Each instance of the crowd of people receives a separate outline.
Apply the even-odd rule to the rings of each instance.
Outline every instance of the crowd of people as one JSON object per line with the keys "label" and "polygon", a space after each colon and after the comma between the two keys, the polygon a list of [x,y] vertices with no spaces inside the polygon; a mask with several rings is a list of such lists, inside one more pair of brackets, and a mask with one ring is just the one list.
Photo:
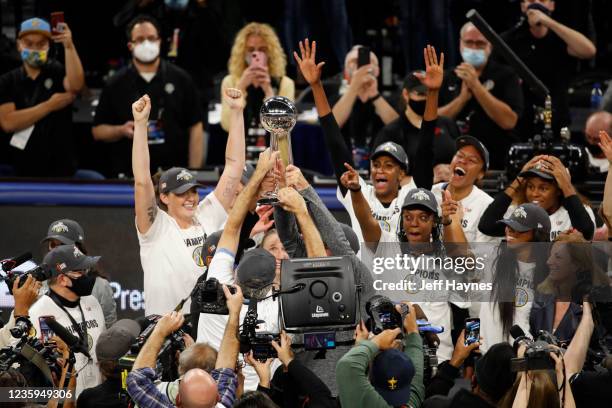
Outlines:
{"label": "crowd of people", "polygon": [[[528,159],[514,179],[493,197],[479,187],[489,169],[504,169],[510,144],[536,132],[528,109],[542,103],[472,22],[461,28],[458,49],[464,62],[445,71],[445,54],[428,45],[423,51],[423,70],[409,72],[401,86],[403,109],[398,112],[378,91],[379,60],[370,50],[356,45],[345,57],[343,85],[338,90],[325,86],[321,76],[326,64],[317,57],[317,42],[304,38],[292,56],[301,77],[310,88],[338,185],[337,198],[350,217],[350,226],[336,220],[301,169],[280,159],[280,152],[261,144],[258,113],[263,100],[276,96],[295,99],[295,83],[286,73],[287,58],[272,27],[252,22],[237,33],[222,86],[221,124],[228,133],[223,170],[214,189],[201,200],[196,170],[204,161],[205,141],[200,99],[190,75],[160,56],[160,25],[150,16],[136,16],[126,27],[131,64],[114,75],[102,92],[94,120],[93,137],[113,145],[113,172],[133,175],[135,224],[144,276],[145,318],[119,320],[107,277],[97,266],[100,258],[89,253],[83,228],[73,219],[52,220],[44,240],[42,271],[23,274],[9,283],[16,307],[0,333],[0,387],[50,387],[72,391],[73,399],[48,401],[48,406],[111,407],[545,407],[605,406],[612,396],[612,310],[611,251],[605,244],[612,239],[612,175],[607,174],[604,195],[598,214],[605,224],[598,228],[594,208],[577,192],[569,169],[557,156],[539,153]],[[54,28],[40,18],[23,21],[17,40],[24,66],[0,77],[0,128],[9,134],[16,175],[67,175],[77,170],[63,153],[70,149],[55,139],[70,127],[70,104],[84,84],[83,70],[67,23]],[[586,36],[553,19],[553,0],[522,0],[523,23],[503,38],[551,90],[554,131],[569,124],[567,89],[570,58],[592,59],[596,48]],[[585,135],[591,164],[604,174],[612,162],[611,113],[598,110],[587,120]],[[329,316],[319,304],[332,304],[351,325],[308,326],[306,333],[286,325],[288,305],[299,291],[311,300],[289,310],[316,318]],[[326,261],[343,259],[345,267],[333,275],[351,283],[352,294],[328,291]],[[64,66],[47,57],[51,41],[63,44]],[[306,345],[312,331],[334,334],[313,348]],[[308,283],[285,286],[295,274]],[[14,269],[9,259],[1,264],[5,273]],[[11,406],[27,406],[28,401],[6,401]],[[277,202],[259,202],[274,192]],[[367,156],[353,154],[366,148]]]}

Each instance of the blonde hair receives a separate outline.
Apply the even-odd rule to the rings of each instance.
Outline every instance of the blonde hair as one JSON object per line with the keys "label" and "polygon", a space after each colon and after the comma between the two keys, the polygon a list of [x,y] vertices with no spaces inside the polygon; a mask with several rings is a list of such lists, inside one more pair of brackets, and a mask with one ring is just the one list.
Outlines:
{"label": "blonde hair", "polygon": [[267,52],[269,72],[271,77],[280,78],[286,76],[286,67],[287,61],[286,56],[281,46],[279,39],[274,30],[270,25],[263,23],[252,22],[243,27],[236,36],[228,63],[228,70],[230,75],[239,78],[247,67],[245,59],[246,43],[249,36],[254,35],[261,37],[268,47]]}

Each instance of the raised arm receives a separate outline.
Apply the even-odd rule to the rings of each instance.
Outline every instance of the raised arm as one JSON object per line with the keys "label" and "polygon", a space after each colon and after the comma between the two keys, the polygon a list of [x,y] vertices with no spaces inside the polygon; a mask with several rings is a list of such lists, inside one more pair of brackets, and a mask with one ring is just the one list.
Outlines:
{"label": "raised arm", "polygon": [[596,53],[596,47],[588,38],[581,33],[566,26],[558,22],[546,14],[539,10],[532,9],[527,11],[527,15],[530,25],[536,25],[540,24],[550,29],[566,43],[567,47],[567,53],[572,56],[581,59],[589,59],[594,57]]}
{"label": "raised arm", "polygon": [[[604,191],[603,199],[601,204],[602,214],[606,219],[608,225],[611,225],[612,219],[612,172],[608,171]],[[612,138],[604,131],[599,131],[600,140],[599,145],[612,167]],[[612,231],[610,231],[608,236],[612,235]]]}
{"label": "raised arm", "polygon": [[325,257],[326,253],[324,245],[318,230],[309,213],[303,197],[292,187],[286,187],[278,191],[280,204],[284,210],[295,214],[299,226],[302,233],[308,257]]}
{"label": "raised arm", "polygon": [[67,92],[77,93],[81,91],[85,84],[84,73],[83,67],[75,46],[72,39],[72,33],[67,24],[65,23],[59,23],[62,30],[59,34],[53,36],[52,38],[55,43],[61,43],[64,47],[66,75],[64,79],[64,87]]}
{"label": "raised arm", "polygon": [[444,226],[444,242],[451,243],[465,243],[467,242],[461,223],[463,216],[463,209],[461,203],[452,199],[450,191],[444,190],[442,193],[442,202],[441,206],[442,210],[442,222]]}
{"label": "raised arm", "polygon": [[138,230],[141,234],[146,234],[149,229],[155,220],[158,209],[153,182],[151,178],[150,169],[150,161],[147,132],[147,127],[151,106],[149,95],[145,95],[132,104],[132,111],[134,119],[134,134],[132,148],[132,169],[134,177],[134,195],[136,219],[136,223]]}
{"label": "raised arm", "polygon": [[190,127],[189,134],[189,148],[188,165],[190,169],[199,169],[202,167],[205,155],[204,138],[204,133],[203,126],[202,122],[198,122]]}
{"label": "raised arm", "polygon": [[229,134],[226,147],[225,160],[225,168],[215,189],[214,194],[228,212],[235,196],[236,190],[240,182],[245,162],[245,147],[244,124],[243,111],[246,103],[241,91],[237,89],[228,88],[224,90],[224,102],[227,106],[229,110]]}
{"label": "raised arm", "polygon": [[369,244],[375,244],[379,242],[382,234],[379,223],[373,217],[371,209],[361,190],[361,185],[359,181],[359,176],[356,170],[347,163],[344,163],[347,170],[342,176],[341,181],[342,185],[351,192],[351,199],[355,215],[360,225],[364,241]]}
{"label": "raised arm", "polygon": [[348,163],[352,165],[352,155],[347,146],[344,140],[337,122],[331,109],[322,84],[320,79],[323,66],[326,62],[315,63],[316,51],[316,42],[312,42],[312,50],[307,38],[304,43],[300,42],[301,57],[294,51],[294,57],[305,79],[311,87],[320,122],[324,135],[325,142],[331,156],[337,181],[341,189],[342,195],[346,195],[346,189],[341,186],[340,179],[345,170],[342,163]]}
{"label": "raised arm", "polygon": [[227,368],[234,370],[238,356],[240,344],[238,339],[239,317],[243,301],[243,296],[241,288],[238,285],[234,286],[235,292],[233,295],[225,284],[223,286],[223,291],[226,298],[229,311],[229,315],[222,340],[219,349],[215,366],[216,369]]}

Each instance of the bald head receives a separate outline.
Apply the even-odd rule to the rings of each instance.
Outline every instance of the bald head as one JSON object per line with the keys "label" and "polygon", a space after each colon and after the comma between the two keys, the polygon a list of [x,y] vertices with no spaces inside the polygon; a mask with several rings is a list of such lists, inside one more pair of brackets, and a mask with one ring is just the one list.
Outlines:
{"label": "bald head", "polygon": [[215,406],[219,400],[217,385],[215,381],[210,374],[203,370],[198,368],[194,368],[186,372],[180,384],[176,403],[177,407],[188,408],[211,408]]}
{"label": "bald head", "polygon": [[593,145],[597,144],[600,140],[599,136],[599,132],[603,130],[610,134],[612,130],[612,114],[606,111],[600,111],[594,113],[590,115],[586,122],[585,129],[585,136],[587,143]]}

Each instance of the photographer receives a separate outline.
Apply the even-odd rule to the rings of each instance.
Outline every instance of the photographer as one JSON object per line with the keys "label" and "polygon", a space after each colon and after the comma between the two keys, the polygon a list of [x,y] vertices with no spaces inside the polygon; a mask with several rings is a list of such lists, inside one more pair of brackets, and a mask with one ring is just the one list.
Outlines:
{"label": "photographer", "polygon": [[49,287],[49,292],[38,300],[30,309],[30,317],[39,338],[43,343],[49,339],[53,332],[44,322],[45,318],[52,317],[72,334],[79,339],[78,346],[81,351],[73,349],[76,359],[75,368],[78,375],[76,393],[77,397],[86,388],[94,387],[100,383],[100,374],[96,365],[97,361],[95,354],[90,357],[85,355],[95,349],[99,337],[105,328],[104,316],[99,302],[91,295],[96,278],[88,274],[89,269],[94,267],[101,257],[93,257],[85,255],[74,245],[61,245],[52,250],[43,258],[43,263],[53,269],[53,277],[48,281]]}
{"label": "photographer", "polygon": [[[362,340],[345,355],[338,363],[336,372],[339,389],[339,397],[342,407],[366,407],[370,408],[408,406],[414,408],[420,407],[424,398],[425,391],[423,383],[423,357],[422,340],[418,331],[414,307],[406,302],[409,307],[409,312],[404,319],[403,326],[405,331],[402,343],[403,353],[396,348],[397,338],[401,333],[401,329],[385,330],[370,340]],[[400,311],[399,305],[395,307]]]}
{"label": "photographer", "polygon": [[11,345],[16,340],[9,331],[14,328],[17,319],[26,319],[28,324],[31,325],[29,313],[30,308],[37,300],[41,284],[29,274],[21,287],[20,286],[20,282],[24,277],[18,277],[13,284],[12,290],[15,306],[13,311],[10,316],[9,320],[0,330],[0,349]]}
{"label": "photographer", "polygon": [[[242,302],[242,295],[238,292],[233,298],[229,294],[229,290],[224,288],[228,297],[228,306],[232,307],[233,312],[222,345],[215,369],[211,375],[199,368],[192,369],[185,373],[179,387],[179,393],[176,398],[176,406],[196,406],[211,408],[220,402],[227,408],[231,408],[235,399],[237,379],[233,369],[238,349],[237,331],[238,327],[237,313],[239,309],[234,306],[239,306]],[[162,317],[158,322],[149,338],[140,351],[127,380],[128,393],[137,405],[143,408],[152,407],[174,407],[166,395],[162,394],[154,384],[156,373],[154,369],[157,363],[158,354],[166,338],[181,327],[184,322],[184,318],[180,312],[173,312]],[[224,353],[223,347],[231,348],[233,352],[228,351]],[[229,365],[233,368],[227,367],[230,357],[234,357]]]}

